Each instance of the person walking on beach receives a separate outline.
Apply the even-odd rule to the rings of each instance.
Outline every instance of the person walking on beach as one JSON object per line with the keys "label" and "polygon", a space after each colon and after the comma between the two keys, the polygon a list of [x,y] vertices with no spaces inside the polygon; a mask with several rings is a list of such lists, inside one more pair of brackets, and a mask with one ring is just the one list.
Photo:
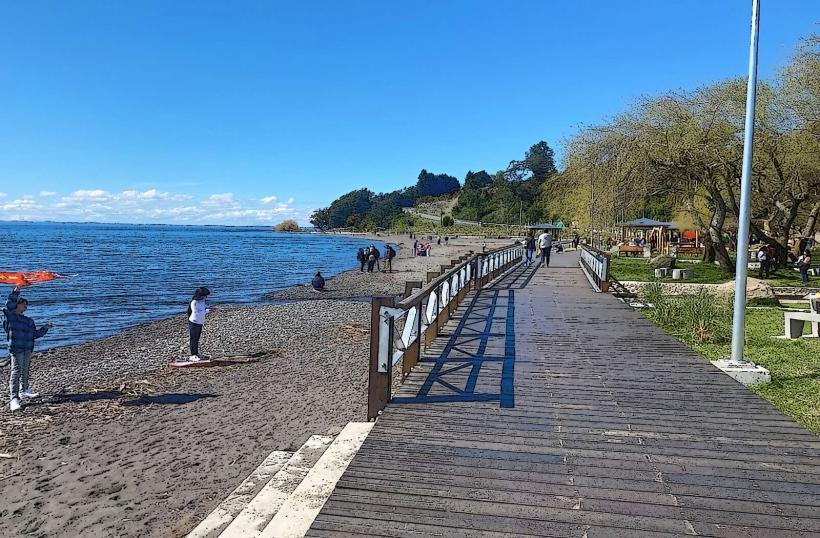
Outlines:
{"label": "person walking on beach", "polygon": [[541,251],[541,261],[544,267],[549,267],[550,259],[550,255],[552,247],[553,239],[551,235],[545,230],[538,238],[538,245]]}
{"label": "person walking on beach", "polygon": [[534,254],[536,246],[535,238],[531,232],[527,237],[525,241],[526,261],[525,265],[530,266],[533,262]]}
{"label": "person walking on beach", "polygon": [[368,255],[367,253],[366,253],[364,248],[359,248],[357,254],[357,259],[360,263],[360,271],[364,273],[365,265],[367,263]]}
{"label": "person walking on beach", "polygon": [[375,245],[371,245],[371,252],[375,257],[375,268],[377,272],[381,272],[381,265],[379,259],[380,261],[381,254],[380,252]]}
{"label": "person walking on beach", "polygon": [[3,327],[8,341],[11,358],[11,372],[9,384],[10,398],[10,411],[17,411],[22,407],[21,398],[36,398],[40,395],[30,388],[29,380],[30,362],[34,347],[35,339],[45,336],[52,325],[48,323],[39,328],[32,319],[24,315],[28,307],[28,300],[20,296],[21,287],[15,287],[9,295],[3,312],[4,316]]}
{"label": "person walking on beach", "polygon": [[387,271],[392,273],[392,259],[396,256],[396,252],[391,245],[387,245],[386,250],[386,262],[385,266]]}
{"label": "person walking on beach", "polygon": [[418,240],[414,240],[413,249],[413,256],[416,256],[419,247],[419,243]]}
{"label": "person walking on beach", "polygon": [[210,294],[209,288],[201,287],[196,290],[188,307],[188,320],[190,339],[190,356],[189,360],[194,362],[203,360],[199,354],[199,344],[204,324],[205,316],[210,310],[207,304],[207,299]]}

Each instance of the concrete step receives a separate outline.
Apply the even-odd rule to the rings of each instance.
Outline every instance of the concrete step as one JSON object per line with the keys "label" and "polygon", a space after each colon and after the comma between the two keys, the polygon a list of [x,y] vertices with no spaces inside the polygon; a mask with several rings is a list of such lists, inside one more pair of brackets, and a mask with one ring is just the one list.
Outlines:
{"label": "concrete step", "polygon": [[293,452],[279,451],[274,451],[219,505],[196,527],[188,534],[186,538],[216,538],[252,500],[277,472],[281,470],[289,459],[293,456]]}
{"label": "concrete step", "polygon": [[305,443],[282,467],[222,532],[219,536],[223,538],[241,538],[258,536],[307,475],[311,469],[324,453],[334,440],[332,436],[312,436]]}
{"label": "concrete step", "polygon": [[342,431],[322,455],[300,483],[278,510],[259,536],[266,538],[303,538],[333,491],[337,483],[375,424],[371,422],[350,422]]}

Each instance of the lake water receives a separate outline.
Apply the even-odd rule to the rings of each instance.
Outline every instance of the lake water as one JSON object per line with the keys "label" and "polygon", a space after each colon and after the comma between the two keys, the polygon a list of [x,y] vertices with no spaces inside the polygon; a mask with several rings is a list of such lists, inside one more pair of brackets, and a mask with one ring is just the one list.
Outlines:
{"label": "lake water", "polygon": [[[206,285],[212,292],[210,302],[215,305],[229,303],[262,304],[265,294],[297,284],[308,283],[318,269],[325,277],[334,275],[356,266],[356,250],[373,242],[355,237],[278,233],[262,228],[0,222],[0,271],[50,270],[73,277],[38,284],[25,288],[23,295],[30,300],[28,314],[39,324],[51,321],[56,325],[45,338],[38,340],[38,349],[83,342],[116,333],[141,323],[160,319],[185,311],[194,289]],[[0,285],[3,303],[11,287]],[[0,346],[0,355],[6,354],[5,346]]]}

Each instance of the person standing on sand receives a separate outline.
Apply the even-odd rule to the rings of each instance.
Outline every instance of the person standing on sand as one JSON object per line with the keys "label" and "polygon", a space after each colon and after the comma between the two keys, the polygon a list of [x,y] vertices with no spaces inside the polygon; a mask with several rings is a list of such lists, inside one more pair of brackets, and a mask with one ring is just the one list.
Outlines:
{"label": "person standing on sand", "polygon": [[525,243],[526,255],[526,265],[529,266],[533,263],[533,260],[535,248],[535,239],[532,232],[527,236]]}
{"label": "person standing on sand", "polygon": [[360,272],[364,272],[365,266],[366,265],[368,256],[364,248],[359,248],[357,254],[357,259],[360,263]]}
{"label": "person standing on sand", "polygon": [[545,230],[538,238],[538,244],[541,251],[541,260],[544,267],[549,267],[550,259],[550,255],[552,247],[553,239],[551,235]]}
{"label": "person standing on sand", "polygon": [[419,246],[419,242],[416,240],[414,240],[413,249],[413,256],[416,256]]}
{"label": "person standing on sand", "polygon": [[203,360],[199,355],[199,344],[206,314],[210,312],[207,303],[207,299],[210,294],[209,288],[201,287],[195,291],[187,310],[190,339],[190,356],[189,360],[194,362]]}
{"label": "person standing on sand", "polygon": [[30,363],[36,339],[44,337],[52,325],[48,323],[38,329],[33,320],[23,314],[28,308],[28,300],[20,296],[21,287],[15,287],[9,295],[3,312],[4,316],[3,327],[8,341],[11,358],[11,372],[9,384],[10,396],[10,411],[17,411],[22,407],[21,398],[37,398],[39,394],[30,389],[29,382]]}
{"label": "person standing on sand", "polygon": [[386,255],[386,261],[385,265],[387,272],[392,272],[392,260],[397,255],[395,251],[391,245],[387,245],[386,250],[385,257]]}

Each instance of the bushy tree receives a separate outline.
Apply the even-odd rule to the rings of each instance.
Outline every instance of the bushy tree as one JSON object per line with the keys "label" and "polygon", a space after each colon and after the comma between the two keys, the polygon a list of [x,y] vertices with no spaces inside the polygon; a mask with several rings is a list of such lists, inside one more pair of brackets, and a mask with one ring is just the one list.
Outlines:
{"label": "bushy tree", "polygon": [[426,196],[439,196],[445,194],[457,193],[460,189],[460,185],[458,181],[455,177],[444,174],[436,174],[430,173],[423,169],[419,174],[416,186],[417,192],[417,196],[421,197]]}
{"label": "bushy tree", "polygon": [[275,230],[281,232],[297,232],[301,231],[301,228],[295,220],[291,219],[286,219],[275,226]]}

